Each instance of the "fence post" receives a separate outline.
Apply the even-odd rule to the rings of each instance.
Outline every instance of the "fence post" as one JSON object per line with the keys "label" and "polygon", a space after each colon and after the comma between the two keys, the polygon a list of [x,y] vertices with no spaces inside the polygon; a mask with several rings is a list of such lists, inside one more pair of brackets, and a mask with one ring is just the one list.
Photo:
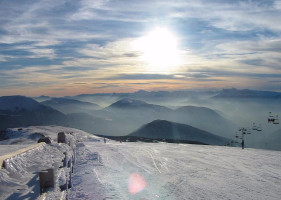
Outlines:
{"label": "fence post", "polygon": [[49,188],[54,188],[55,184],[54,169],[48,169],[45,171],[39,172],[40,191],[40,194],[44,193]]}
{"label": "fence post", "polygon": [[58,143],[66,143],[66,134],[63,132],[59,132],[58,135]]}

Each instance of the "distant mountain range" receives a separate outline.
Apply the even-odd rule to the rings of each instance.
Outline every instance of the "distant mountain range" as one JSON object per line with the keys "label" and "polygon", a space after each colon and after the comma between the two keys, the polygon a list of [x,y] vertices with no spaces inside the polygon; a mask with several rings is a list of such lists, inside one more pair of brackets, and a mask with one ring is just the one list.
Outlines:
{"label": "distant mountain range", "polygon": [[280,99],[281,97],[281,93],[277,92],[267,91],[251,90],[247,89],[240,90],[233,88],[231,89],[225,89],[221,90],[218,94],[213,97],[216,98],[276,98]]}
{"label": "distant mountain range", "polygon": [[19,112],[23,110],[31,111],[46,108],[46,107],[35,101],[33,99],[22,96],[2,96],[4,97],[0,97],[0,110],[5,111],[3,110],[14,112]]}
{"label": "distant mountain range", "polygon": [[121,111],[130,110],[135,110],[147,112],[169,112],[172,110],[168,108],[163,106],[151,104],[149,104],[145,102],[140,100],[136,100],[131,98],[124,98],[112,104],[106,108],[105,109],[105,110],[110,111],[117,110],[123,112]]}
{"label": "distant mountain range", "polygon": [[[84,101],[91,102],[95,100],[100,101],[107,99],[110,97],[110,101],[114,102],[121,99],[125,98],[140,99],[142,100],[168,98],[171,99],[178,98],[182,98],[186,97],[186,98],[198,96],[206,96],[216,98],[281,98],[281,92],[266,91],[256,90],[231,88],[232,89],[212,90],[204,90],[198,91],[194,90],[189,90],[167,91],[149,91],[141,90],[131,93],[104,93],[86,94],[82,94],[74,96],[68,96],[63,98],[74,99]],[[41,96],[32,98],[38,101],[44,101],[49,100],[53,97],[45,96]]]}
{"label": "distant mountain range", "polygon": [[[154,127],[167,127],[168,132],[164,134],[165,137],[171,134],[171,127],[176,128],[176,132],[182,138],[186,137],[180,133],[184,130],[192,130],[186,128],[189,127],[208,133],[225,138],[233,138],[234,134],[238,127],[232,122],[216,111],[206,107],[196,106],[184,106],[172,109],[165,106],[148,103],[142,100],[125,97],[117,100],[108,106],[102,108],[95,104],[68,98],[54,98],[40,103],[30,98],[22,96],[5,96],[0,98],[0,131],[10,128],[33,125],[54,125],[69,126],[75,128],[81,129],[94,134],[112,136],[125,136],[131,133],[137,134],[140,126],[143,126],[144,130],[148,130],[150,122]],[[281,149],[280,142],[281,141],[279,132],[261,137],[259,143],[263,148]],[[278,115],[278,103],[274,107]],[[142,93],[147,95],[146,91],[139,91],[139,96]],[[210,143],[201,140],[194,142],[205,143]],[[227,109],[231,111],[232,107],[228,105]],[[257,108],[262,104],[254,104]],[[110,97],[110,101],[116,98]],[[190,138],[182,139],[184,140],[190,140]],[[257,141],[260,138],[254,137]],[[236,91],[236,89],[231,89],[231,91]],[[102,95],[102,98],[108,98]],[[266,109],[268,106],[266,100]]]}
{"label": "distant mountain range", "polygon": [[41,102],[41,104],[51,107],[57,110],[66,114],[73,113],[78,113],[83,112],[88,113],[94,110],[98,110],[102,108],[98,105],[93,103],[85,102],[77,100],[66,98],[52,98],[52,99]]}
{"label": "distant mountain range", "polygon": [[184,106],[174,110],[172,118],[173,121],[190,125],[215,134],[224,137],[232,137],[233,133],[236,130],[237,126],[229,120],[225,118],[215,111],[209,108],[204,107],[190,106]]}
{"label": "distant mountain range", "polygon": [[132,98],[126,98],[118,101],[103,110],[108,111],[108,117],[110,117],[115,121],[120,121],[120,123],[125,123],[135,129],[141,124],[145,124],[150,122],[156,119],[161,119],[190,125],[215,134],[225,137],[232,137],[234,131],[236,127],[232,122],[226,119],[219,114],[213,110],[205,107],[187,106],[181,107],[177,109],[173,110],[166,107],[147,103],[143,101],[131,99]]}
{"label": "distant mountain range", "polygon": [[[95,117],[82,111],[87,108],[82,106],[83,109],[79,110],[78,107],[82,105],[90,106],[93,104],[82,103],[77,101],[67,100],[60,100],[58,104],[63,107],[64,102],[67,102],[65,106],[69,106],[69,109],[73,111],[75,108],[78,113],[68,114],[64,114],[57,110],[36,101],[30,98],[22,96],[5,96],[0,98],[0,130],[4,130],[7,128],[11,128],[34,125],[57,125],[73,127],[81,129],[88,131],[92,133],[106,133],[108,134],[112,132],[111,128],[115,123],[102,118]],[[52,100],[51,103],[55,103]]]}
{"label": "distant mountain range", "polygon": [[201,130],[188,125],[177,123],[172,122],[164,120],[155,120],[151,122],[142,126],[142,127],[127,136],[140,137],[141,137],[153,139],[170,139],[177,141],[181,141],[183,140],[193,142],[197,142],[206,144],[219,145],[225,145],[230,140],[225,138],[217,136],[206,131]]}
{"label": "distant mountain range", "polygon": [[2,129],[19,126],[34,125],[49,125],[53,124],[70,126],[82,129],[89,132],[107,135],[126,135],[135,130],[142,125],[157,119],[167,120],[190,125],[221,136],[228,137],[226,130],[233,126],[233,125],[213,110],[207,108],[190,106],[183,107],[173,110],[166,107],[147,103],[143,101],[126,98],[120,100],[101,110],[94,110],[99,107],[95,104],[70,99],[60,98],[55,98],[39,103],[34,100],[33,99],[21,96],[12,96],[10,97],[0,97],[0,108],[1,112],[0,118],[4,123],[0,127]]}
{"label": "distant mountain range", "polygon": [[174,100],[183,99],[193,99],[198,100],[197,96],[211,97],[217,94],[219,92],[215,91],[187,91],[183,90],[173,91],[149,91],[141,90],[131,93],[108,93],[86,94],[82,94],[74,96],[69,96],[65,98],[77,99],[76,100],[98,103],[96,104],[106,107],[111,104],[119,100],[126,98],[136,99],[145,101],[151,103],[156,104],[160,104],[160,102],[166,102],[168,103]]}
{"label": "distant mountain range", "polygon": [[43,105],[32,99],[22,96],[4,96],[0,98],[0,130],[19,126],[36,125],[65,124],[65,116],[60,112],[54,109],[47,106]]}
{"label": "distant mountain range", "polygon": [[44,95],[40,95],[42,96],[34,97],[30,97],[33,99],[39,102],[40,102],[52,99],[52,97]]}

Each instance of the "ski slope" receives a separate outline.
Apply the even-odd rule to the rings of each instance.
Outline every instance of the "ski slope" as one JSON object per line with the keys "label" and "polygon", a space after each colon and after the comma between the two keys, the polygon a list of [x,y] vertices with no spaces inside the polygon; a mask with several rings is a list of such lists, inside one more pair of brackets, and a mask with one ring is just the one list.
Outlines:
{"label": "ski slope", "polygon": [[109,141],[105,144],[102,139],[98,140],[94,138],[85,140],[77,146],[77,161],[74,169],[73,180],[73,187],[70,191],[69,195],[69,199],[133,199],[172,199],[170,200],[180,199],[262,199],[260,200],[280,199],[281,195],[281,154],[277,151],[269,151],[253,149],[249,149],[241,150],[240,148],[181,144],[151,143],[121,143],[114,141]]}
{"label": "ski slope", "polygon": [[[111,199],[116,200],[137,199],[146,200],[157,199],[161,200],[190,199],[242,199],[279,200],[281,195],[281,156],[280,151],[275,151],[252,149],[243,149],[232,147],[181,144],[129,142],[120,143],[109,139],[105,145],[103,138],[97,137],[76,129],[56,126],[38,126],[32,127],[9,129],[7,134],[9,139],[1,142],[0,151],[4,154],[16,151],[19,146],[24,147],[36,143],[41,134],[51,137],[55,141],[59,131],[73,132],[77,141],[76,150],[76,160],[72,177],[73,187],[67,191],[70,200],[77,200],[81,199],[98,200]],[[22,161],[17,166],[17,173],[23,175],[23,180],[10,177],[8,171],[0,169],[0,199],[6,199],[1,197],[1,191],[16,190],[20,187],[24,194],[9,194],[11,198],[17,195],[17,199],[22,199],[26,196],[36,196],[32,185],[25,184],[24,180],[34,176],[29,166],[36,163],[45,168],[52,164],[61,162],[62,154],[59,150],[54,152],[51,148],[58,144],[54,143],[50,146],[44,145],[39,153],[35,150],[21,155],[16,159]],[[59,196],[60,192],[56,190],[51,194]]]}

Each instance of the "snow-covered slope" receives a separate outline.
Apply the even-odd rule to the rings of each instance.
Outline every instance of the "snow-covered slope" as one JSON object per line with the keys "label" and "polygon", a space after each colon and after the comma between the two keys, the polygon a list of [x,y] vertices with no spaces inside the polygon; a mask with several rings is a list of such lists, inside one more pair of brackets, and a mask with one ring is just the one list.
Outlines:
{"label": "snow-covered slope", "polygon": [[[132,200],[137,199],[148,200],[203,199],[238,199],[242,200],[255,199],[279,200],[281,195],[280,184],[281,186],[281,159],[280,152],[274,151],[251,149],[242,149],[233,147],[211,146],[183,144],[151,143],[129,143],[125,142],[121,143],[115,141],[109,140],[105,143],[100,138],[93,136],[81,131],[62,127],[46,127],[31,127],[21,130],[23,136],[31,135],[38,132],[43,133],[55,139],[58,131],[75,131],[81,139],[76,148],[76,162],[72,176],[72,181],[73,187],[68,192],[70,200],[84,199],[95,200],[111,199],[118,200]],[[5,179],[9,175],[5,174],[0,179],[8,182],[0,183],[0,190],[3,185],[20,189],[26,193],[25,197],[32,196],[33,188],[18,186],[15,179]],[[53,161],[61,159],[61,154],[52,151],[47,145],[45,150],[47,158]],[[34,163],[41,158],[39,154],[31,152],[29,157],[30,161],[24,160],[23,164]],[[18,129],[12,129],[13,133],[10,137],[16,137]],[[17,199],[25,199],[20,195],[16,195]]]}
{"label": "snow-covered slope", "polygon": [[140,199],[145,200],[186,200],[207,199],[215,200],[219,199],[242,200],[279,200],[281,195],[280,184],[281,186],[281,161],[280,152],[251,149],[243,149],[232,147],[208,146],[201,145],[156,143],[121,143],[113,141],[107,141],[107,143],[92,141],[85,142],[77,148],[77,155],[78,161],[74,170],[73,182],[74,186],[70,192],[70,200],[81,199],[93,199],[136,200]]}

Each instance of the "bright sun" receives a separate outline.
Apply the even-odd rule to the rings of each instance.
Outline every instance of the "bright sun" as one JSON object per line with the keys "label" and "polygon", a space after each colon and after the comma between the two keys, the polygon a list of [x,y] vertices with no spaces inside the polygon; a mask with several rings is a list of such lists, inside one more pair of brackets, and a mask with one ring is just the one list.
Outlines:
{"label": "bright sun", "polygon": [[177,38],[166,28],[157,28],[155,29],[139,39],[136,44],[137,49],[141,52],[141,60],[147,63],[147,70],[153,72],[167,72],[172,71],[179,66],[180,62],[180,54],[178,49]]}

